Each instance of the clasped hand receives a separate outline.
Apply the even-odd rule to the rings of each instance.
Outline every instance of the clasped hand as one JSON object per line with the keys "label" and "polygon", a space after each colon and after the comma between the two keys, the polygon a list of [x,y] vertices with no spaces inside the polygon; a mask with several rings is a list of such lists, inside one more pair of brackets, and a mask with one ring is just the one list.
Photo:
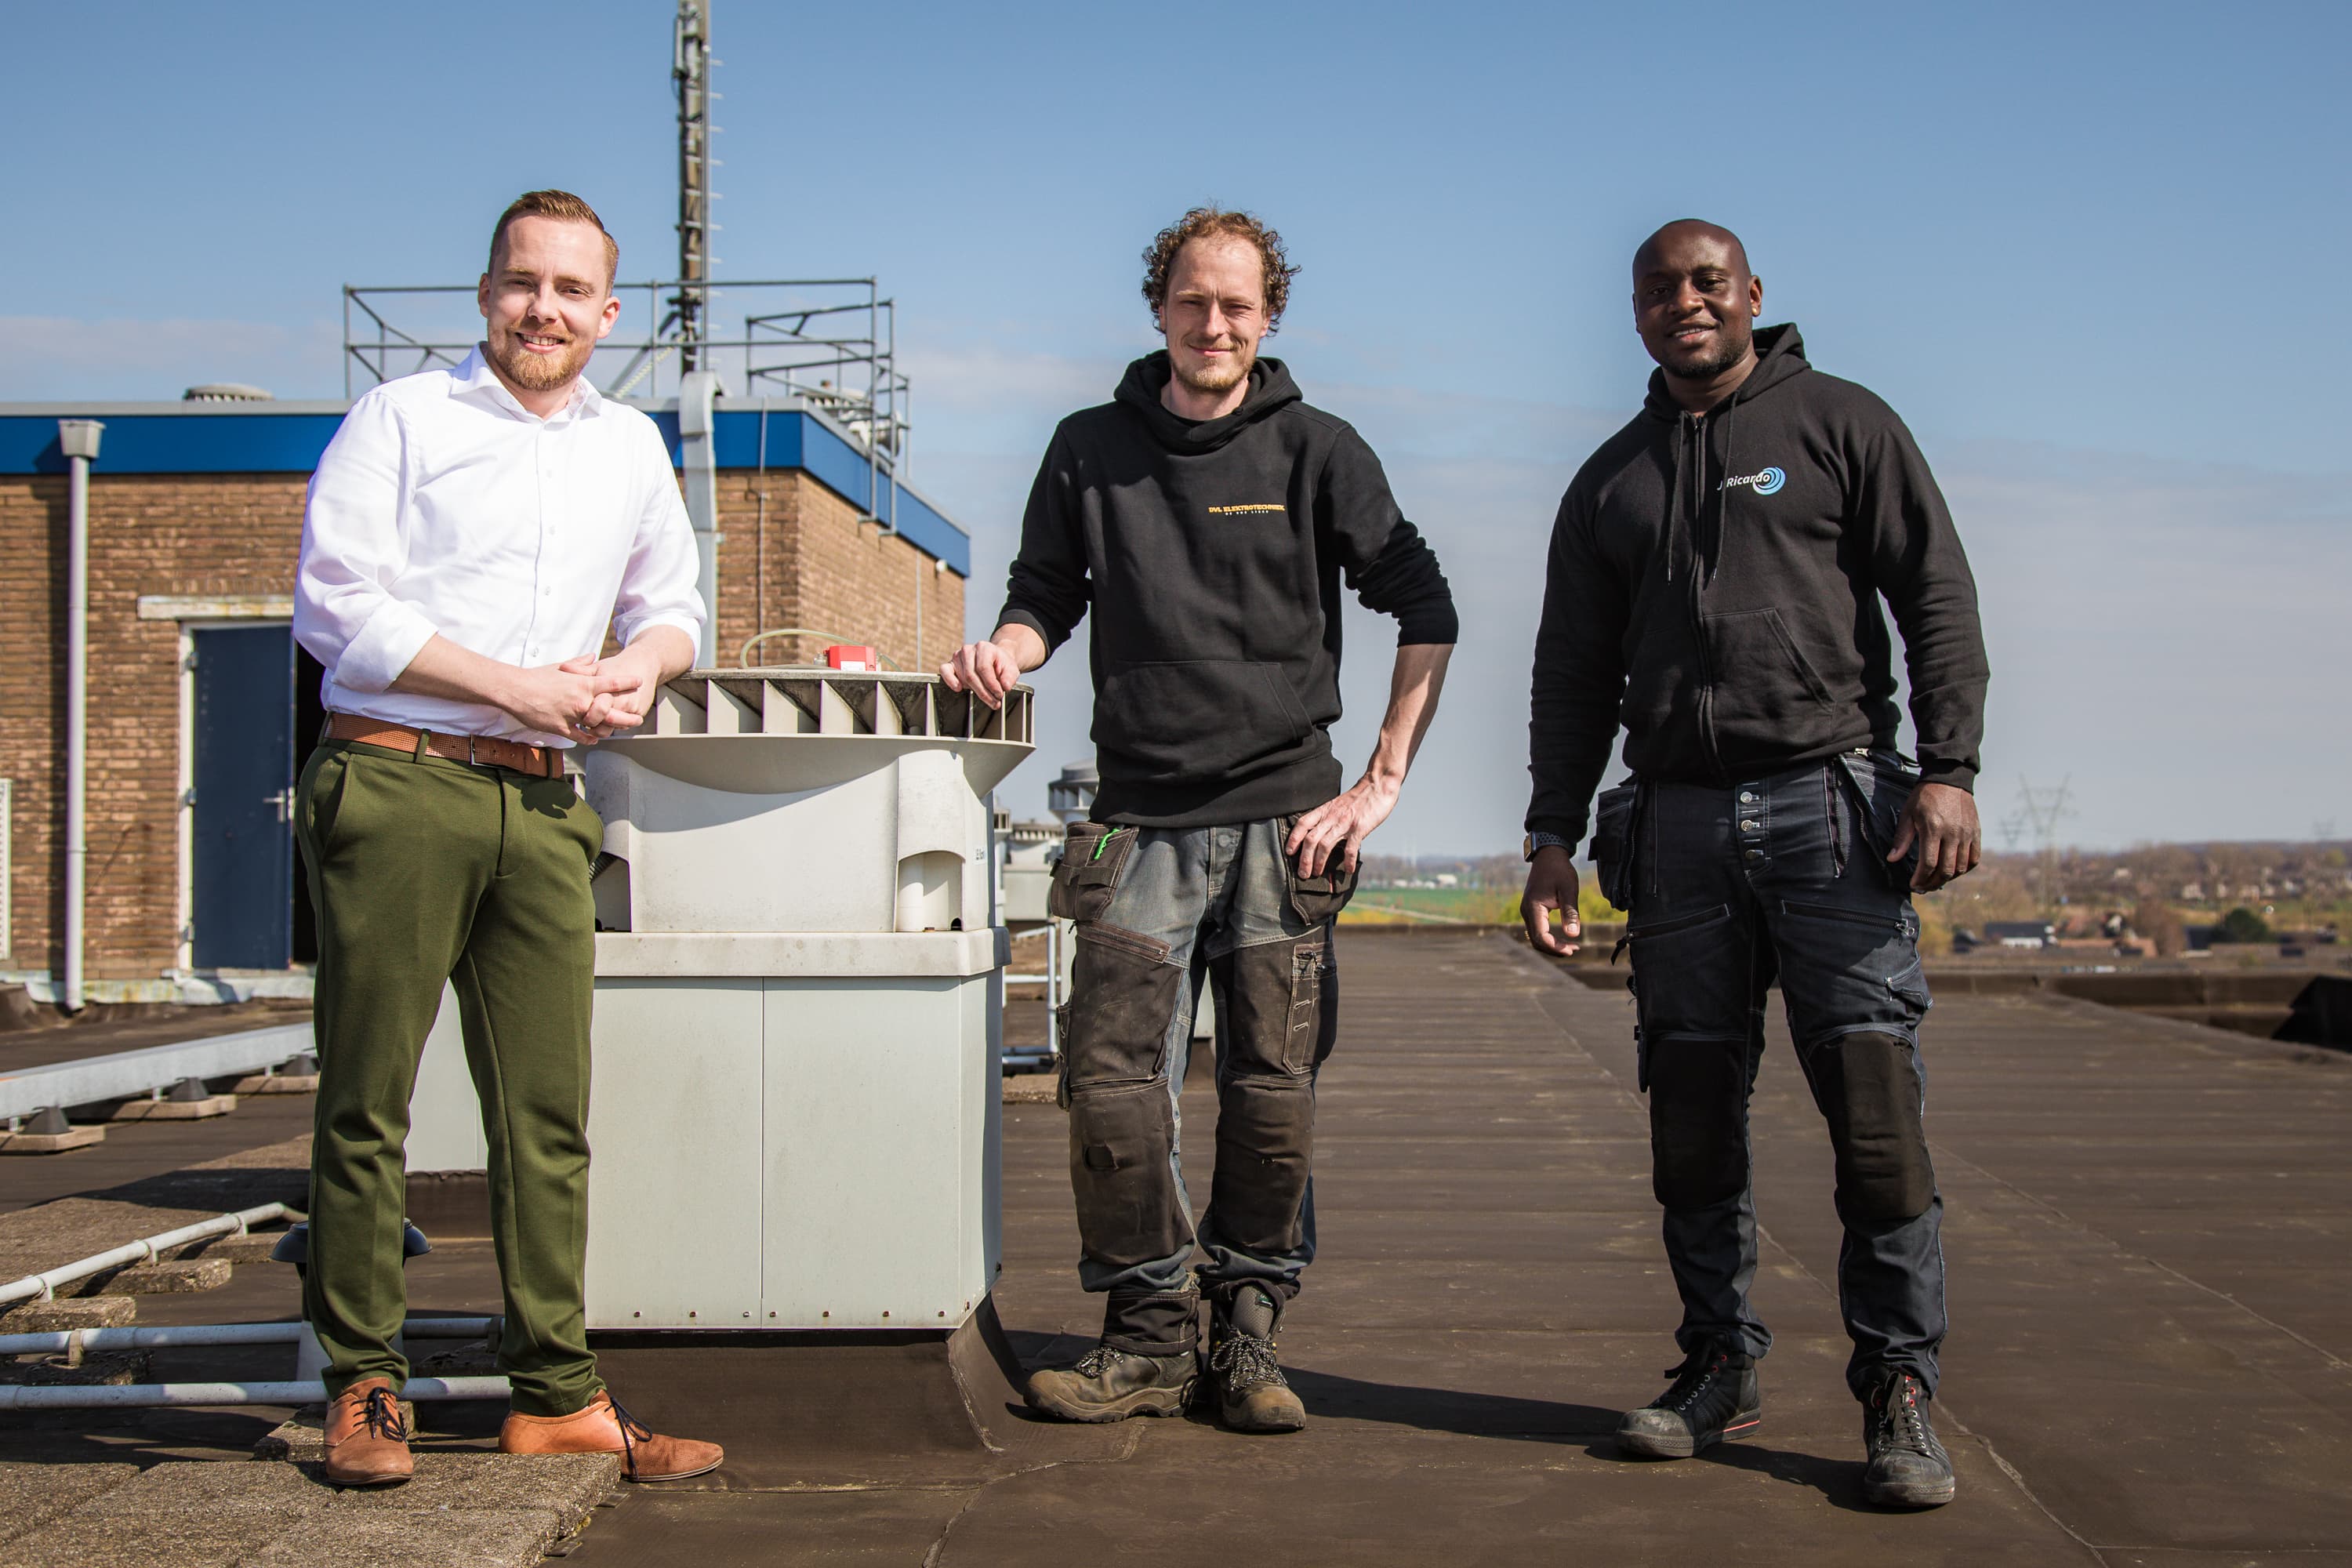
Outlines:
{"label": "clasped hand", "polygon": [[642,724],[658,686],[644,661],[625,652],[606,659],[584,655],[556,665],[520,670],[509,700],[501,706],[530,728],[588,745]]}

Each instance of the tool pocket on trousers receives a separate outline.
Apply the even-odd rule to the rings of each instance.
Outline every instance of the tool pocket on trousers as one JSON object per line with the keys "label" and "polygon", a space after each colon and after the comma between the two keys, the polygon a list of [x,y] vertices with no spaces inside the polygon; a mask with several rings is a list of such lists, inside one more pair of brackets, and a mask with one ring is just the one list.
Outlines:
{"label": "tool pocket on trousers", "polygon": [[[1296,858],[1284,849],[1283,857],[1289,902],[1300,921],[1310,927],[1318,926],[1336,916],[1350,900],[1358,880],[1358,872],[1342,868],[1340,846],[1334,847],[1322,872],[1311,878],[1299,871]],[[1296,814],[1277,820],[1276,828],[1281,842],[1286,846],[1300,817]]]}
{"label": "tool pocket on trousers", "polygon": [[1157,1081],[1135,1085],[1087,1089],[1074,1095],[1069,1131],[1072,1182],[1082,1243],[1090,1258],[1118,1267],[1129,1267],[1167,1258],[1188,1240],[1190,1223],[1179,1202],[1170,1163],[1175,1129],[1168,1086]]}
{"label": "tool pocket on trousers", "polygon": [[1137,842],[1138,830],[1130,826],[1081,821],[1067,826],[1062,855],[1054,870],[1049,889],[1048,914],[1079,922],[1099,921],[1108,910],[1122,870]]}
{"label": "tool pocket on trousers", "polygon": [[1167,963],[1168,944],[1140,934],[1097,923],[1080,926],[1064,1043],[1067,1080],[1074,1092],[1096,1084],[1157,1078],[1161,1072],[1168,1035],[1186,970]]}
{"label": "tool pocket on trousers", "polygon": [[1842,753],[1833,760],[1854,809],[1856,832],[1881,876],[1894,888],[1908,889],[1916,869],[1921,847],[1915,842],[1902,861],[1891,863],[1886,858],[1899,835],[1903,814],[1921,781],[1919,773],[1898,754],[1882,750],[1863,753]]}
{"label": "tool pocket on trousers", "polygon": [[1591,848],[1600,891],[1609,903],[1622,910],[1631,910],[1636,872],[1635,829],[1641,795],[1640,784],[1629,783],[1601,793],[1596,803]]}
{"label": "tool pocket on trousers", "polygon": [[1313,1070],[1323,1045],[1321,979],[1325,952],[1321,931],[1306,938],[1253,944],[1212,962],[1224,970],[1222,1003],[1228,1015],[1222,1022],[1223,1047],[1229,1058],[1220,1064],[1221,1073],[1305,1075]]}

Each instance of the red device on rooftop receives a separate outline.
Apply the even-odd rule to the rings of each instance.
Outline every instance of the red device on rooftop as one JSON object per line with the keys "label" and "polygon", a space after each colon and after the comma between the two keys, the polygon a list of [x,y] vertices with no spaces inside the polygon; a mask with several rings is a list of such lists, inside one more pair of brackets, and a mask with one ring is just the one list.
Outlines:
{"label": "red device on rooftop", "polygon": [[830,668],[846,671],[877,671],[881,666],[877,649],[869,646],[833,645],[825,648],[825,662]]}

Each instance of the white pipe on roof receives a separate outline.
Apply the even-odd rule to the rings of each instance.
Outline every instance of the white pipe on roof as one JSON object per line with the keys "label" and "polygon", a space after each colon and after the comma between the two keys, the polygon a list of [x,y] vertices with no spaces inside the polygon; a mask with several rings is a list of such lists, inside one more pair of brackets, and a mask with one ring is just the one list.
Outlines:
{"label": "white pipe on roof", "polygon": [[250,1226],[281,1218],[298,1220],[302,1217],[281,1204],[274,1203],[227,1214],[123,1245],[47,1271],[0,1284],[0,1306],[26,1300],[51,1300],[57,1288],[115,1267],[146,1261],[164,1249],[217,1237],[244,1234]]}
{"label": "white pipe on roof", "polygon": [[[268,1405],[293,1406],[321,1403],[322,1387],[316,1379],[255,1383],[189,1383],[110,1385],[0,1386],[0,1411],[124,1407]],[[407,1379],[398,1396],[406,1401],[508,1400],[510,1394],[509,1381],[505,1376]]]}
{"label": "white pipe on roof", "polygon": [[87,862],[86,795],[87,758],[88,480],[89,463],[99,456],[103,423],[87,419],[59,419],[59,445],[69,465],[68,615],[66,861],[61,1002],[70,1013],[83,1010],[84,905]]}
{"label": "white pipe on roof", "polygon": [[[122,1326],[0,1335],[0,1356],[75,1354],[115,1351],[221,1347],[300,1342],[309,1326],[301,1321],[239,1324]],[[398,1337],[404,1339],[478,1339],[496,1336],[502,1331],[502,1317],[410,1318],[404,1322]]]}

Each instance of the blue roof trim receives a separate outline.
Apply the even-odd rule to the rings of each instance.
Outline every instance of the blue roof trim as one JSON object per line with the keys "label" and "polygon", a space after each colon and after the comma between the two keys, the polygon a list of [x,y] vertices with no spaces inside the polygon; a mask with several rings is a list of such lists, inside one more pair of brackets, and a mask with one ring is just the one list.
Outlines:
{"label": "blue roof trim", "polygon": [[[762,412],[721,406],[715,411],[717,467],[724,470],[753,469],[761,465],[761,421],[766,420],[765,467],[801,469],[851,503],[889,520],[894,501],[886,477],[881,493],[873,495],[873,468],[859,449],[818,418],[798,408]],[[968,579],[971,574],[970,540],[962,529],[902,481],[896,489],[896,529],[910,543]],[[661,430],[674,463],[679,461],[681,446],[675,407],[649,412]]]}
{"label": "blue roof trim", "polygon": [[[137,413],[92,408],[106,425],[96,472],[102,474],[310,473],[342,420],[341,410],[312,405],[298,409]],[[889,518],[894,504],[887,481],[880,495],[869,497],[873,470],[857,447],[815,416],[796,408],[767,412],[721,407],[717,412],[716,461],[721,469],[754,469],[761,461],[761,422],[766,421],[766,467],[804,471],[852,504]],[[75,405],[58,405],[53,414],[0,414],[0,475],[63,474],[68,468],[58,443],[58,419],[83,415]],[[896,489],[896,528],[908,542],[968,579],[971,570],[970,539],[963,530],[922,496],[901,483]],[[660,428],[675,463],[680,451],[675,407],[649,412]]]}
{"label": "blue roof trim", "polygon": [[[175,414],[106,415],[97,471],[107,473],[310,473],[341,422],[341,413],[220,414],[193,417]],[[0,474],[64,474],[68,468],[58,444],[58,417],[0,416]]]}

